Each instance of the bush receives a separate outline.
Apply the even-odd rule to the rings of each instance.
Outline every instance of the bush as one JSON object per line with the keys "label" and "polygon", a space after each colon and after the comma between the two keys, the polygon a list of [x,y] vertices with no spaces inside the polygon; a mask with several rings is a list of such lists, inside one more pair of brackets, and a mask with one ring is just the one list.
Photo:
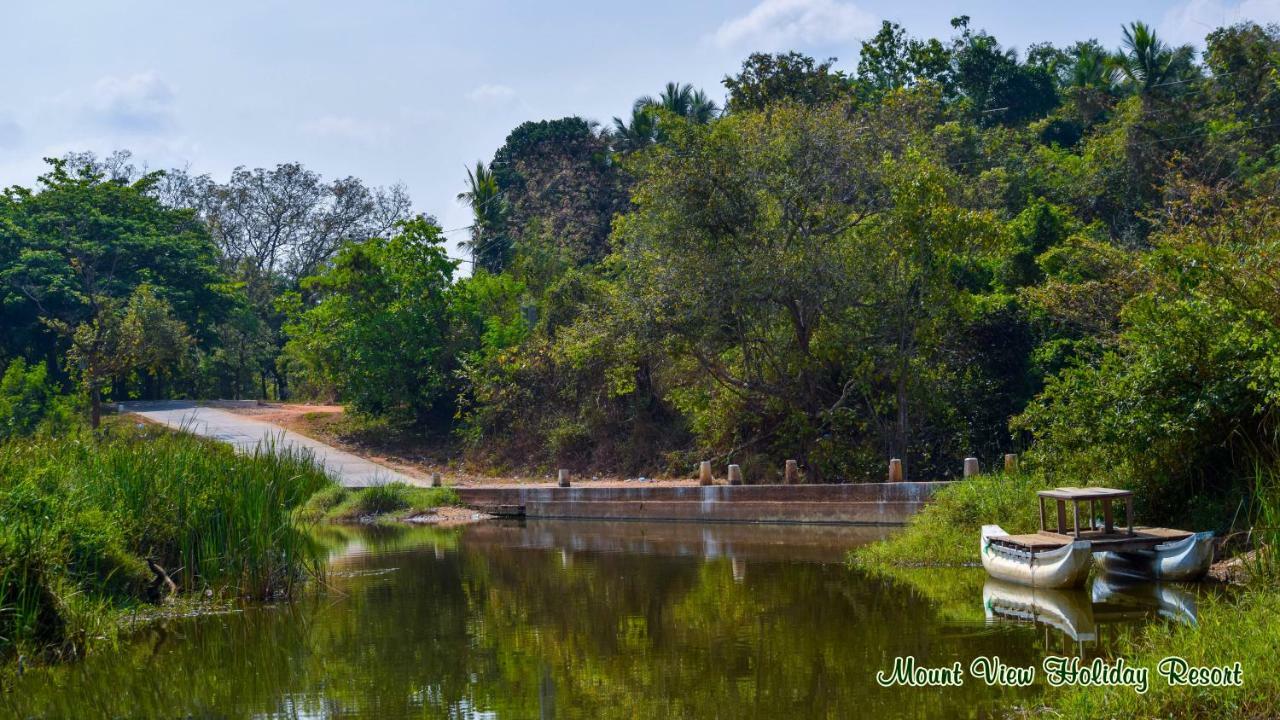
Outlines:
{"label": "bush", "polygon": [[405,516],[416,514],[433,508],[458,503],[457,493],[450,488],[430,488],[418,487],[397,482],[357,489],[333,487],[315,494],[299,512],[299,517],[312,522],[324,520],[335,522],[351,522],[388,515]]}
{"label": "bush", "polygon": [[28,364],[19,358],[10,363],[0,379],[0,442],[9,438],[31,435],[41,428],[54,429],[68,426],[73,418],[69,399],[59,395],[55,384],[49,380],[45,364]]}

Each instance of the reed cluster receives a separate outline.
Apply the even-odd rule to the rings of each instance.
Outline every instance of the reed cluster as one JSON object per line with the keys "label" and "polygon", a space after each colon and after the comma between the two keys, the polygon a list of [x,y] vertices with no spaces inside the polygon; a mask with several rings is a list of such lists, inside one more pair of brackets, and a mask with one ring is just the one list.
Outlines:
{"label": "reed cluster", "polygon": [[118,427],[99,434],[84,432],[16,440],[0,445],[0,654],[77,654],[87,639],[111,634],[119,613],[176,596],[277,598],[291,594],[302,579],[319,568],[323,552],[300,526],[294,510],[333,482],[308,455],[266,447],[251,455],[236,454],[225,445],[162,429]]}

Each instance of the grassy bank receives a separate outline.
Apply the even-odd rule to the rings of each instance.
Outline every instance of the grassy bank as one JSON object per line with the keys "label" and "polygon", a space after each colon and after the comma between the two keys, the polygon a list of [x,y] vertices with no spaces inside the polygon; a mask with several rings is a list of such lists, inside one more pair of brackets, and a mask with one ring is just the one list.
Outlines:
{"label": "grassy bank", "polygon": [[[1150,718],[1273,718],[1280,703],[1280,676],[1275,671],[1275,659],[1280,653],[1280,639],[1276,618],[1280,613],[1280,590],[1273,587],[1252,587],[1236,600],[1210,599],[1200,605],[1197,626],[1156,622],[1130,632],[1119,651],[1129,664],[1152,669],[1152,678],[1148,692],[1140,695],[1127,687],[1092,687],[1070,686],[1051,690],[1043,714],[1047,717],[1110,718],[1119,717],[1143,720]],[[1161,659],[1172,656],[1182,657],[1192,666],[1224,666],[1240,661],[1243,672],[1243,687],[1205,687],[1171,686],[1154,672]]]}
{"label": "grassy bank", "polygon": [[425,513],[439,507],[458,504],[458,496],[452,488],[428,488],[411,486],[401,483],[390,483],[385,485],[356,489],[350,489],[337,486],[328,487],[316,493],[298,512],[298,518],[310,522],[367,522],[373,520],[396,521]]}
{"label": "grassy bank", "polygon": [[77,655],[89,639],[114,636],[120,615],[176,596],[269,598],[288,595],[321,558],[315,543],[299,529],[294,510],[332,482],[308,457],[286,452],[237,455],[226,445],[160,429],[119,426],[99,435],[79,431],[53,438],[15,440],[0,446],[0,656],[61,657]]}
{"label": "grassy bank", "polygon": [[902,567],[974,565],[979,563],[979,532],[983,524],[997,523],[1010,533],[1031,532],[1038,524],[1036,492],[1045,486],[1038,477],[1025,473],[986,475],[953,484],[937,493],[930,504],[913,517],[905,529],[887,540],[857,549],[851,558],[854,562],[869,566],[898,566]]}

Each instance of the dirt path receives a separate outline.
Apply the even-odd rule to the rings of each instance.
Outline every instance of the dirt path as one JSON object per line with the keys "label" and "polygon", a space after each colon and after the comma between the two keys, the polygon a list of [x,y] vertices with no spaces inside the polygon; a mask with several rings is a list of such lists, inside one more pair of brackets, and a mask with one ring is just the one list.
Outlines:
{"label": "dirt path", "polygon": [[[432,473],[440,473],[444,485],[466,487],[500,487],[555,486],[555,479],[549,475],[492,476],[468,471],[458,463],[443,459],[444,451],[390,442],[375,443],[354,441],[344,435],[341,424],[343,410],[341,406],[243,401],[162,401],[123,403],[124,410],[175,428],[184,427],[192,432],[232,443],[242,451],[250,452],[266,437],[283,437],[289,445],[308,448],[349,487],[396,481],[419,485],[429,485]],[[626,487],[638,484],[657,485],[695,485],[697,480],[682,478],[628,478],[614,477],[574,477],[573,484],[597,487]]]}
{"label": "dirt path", "polygon": [[423,484],[420,479],[297,433],[275,423],[234,412],[230,403],[217,407],[185,401],[123,402],[120,410],[135,414],[147,420],[231,444],[240,452],[250,453],[264,444],[274,443],[275,447],[309,452],[346,487],[364,487],[392,482]]}

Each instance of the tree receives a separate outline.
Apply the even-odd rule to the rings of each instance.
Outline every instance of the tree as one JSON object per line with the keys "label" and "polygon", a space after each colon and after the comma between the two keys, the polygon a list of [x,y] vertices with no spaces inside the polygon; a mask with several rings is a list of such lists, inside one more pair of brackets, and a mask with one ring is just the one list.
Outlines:
{"label": "tree", "polygon": [[[132,181],[110,179],[92,165],[73,171],[67,161],[50,160],[51,171],[39,178],[39,190],[11,187],[0,200],[0,299],[3,303],[6,331],[0,340],[16,355],[42,360],[54,368],[76,344],[83,360],[89,361],[88,349],[106,341],[106,335],[115,332],[113,323],[145,285],[168,305],[175,319],[188,328],[201,328],[204,342],[211,341],[208,329],[225,318],[235,301],[217,267],[217,251],[205,228],[192,211],[167,208],[150,194],[159,176],[153,172]],[[96,387],[109,378],[94,370],[89,374]]]}
{"label": "tree", "polygon": [[860,92],[871,98],[877,98],[887,91],[900,89],[922,82],[934,82],[947,91],[950,86],[950,52],[937,39],[921,40],[907,37],[905,28],[885,20],[876,35],[862,43],[856,77]]}
{"label": "tree", "polygon": [[[248,305],[259,318],[253,333],[255,340],[267,338],[275,349],[269,352],[243,354],[244,344],[234,354],[253,361],[252,369],[266,396],[266,377],[272,376],[278,398],[288,395],[287,378],[275,361],[285,341],[281,328],[284,318],[274,307],[280,294],[297,289],[301,279],[320,270],[344,243],[388,234],[396,224],[410,215],[410,201],[402,185],[373,189],[354,176],[329,180],[297,163],[284,163],[270,169],[237,167],[225,184],[217,182],[207,175],[194,176],[182,170],[167,171],[156,193],[174,206],[195,209],[219,247],[222,269],[237,282]],[[245,340],[243,317],[232,326],[219,327],[219,338]],[[218,385],[241,387],[241,377],[219,379]]]}
{"label": "tree", "polygon": [[1016,51],[1002,48],[994,37],[983,31],[974,32],[969,29],[967,16],[952,20],[952,25],[962,31],[953,41],[952,56],[952,81],[957,89],[969,102],[969,113],[979,125],[1003,124],[1014,125],[1042,117],[1058,104],[1054,80],[1046,67],[1019,63]]}
{"label": "tree", "polygon": [[610,137],[613,150],[617,152],[632,152],[643,149],[657,141],[658,135],[658,120],[656,111],[650,106],[637,104],[632,110],[629,122],[621,118],[614,116]]}
{"label": "tree", "polygon": [[185,323],[174,316],[172,306],[157,295],[155,289],[143,283],[137,287],[125,303],[117,298],[105,297],[95,300],[95,314],[74,327],[57,320],[48,321],[55,329],[71,338],[68,361],[90,400],[91,426],[96,428],[100,425],[102,392],[112,380],[137,371],[160,372],[181,359],[193,344]]}
{"label": "tree", "polygon": [[447,350],[448,328],[447,293],[458,263],[447,257],[444,237],[435,221],[421,216],[399,224],[391,238],[376,237],[344,245],[329,268],[303,281],[303,288],[314,296],[314,302],[306,305],[298,295],[289,299],[288,343],[286,351],[315,380],[330,383],[344,400],[359,412],[382,414],[421,424],[453,416],[447,393],[455,363]]}
{"label": "tree", "polygon": [[1203,525],[1218,522],[1236,509],[1235,497],[1261,471],[1280,461],[1276,407],[1280,396],[1280,234],[1280,219],[1273,188],[1257,197],[1224,206],[1210,193],[1174,204],[1168,222],[1153,236],[1154,252],[1129,258],[1149,279],[1147,286],[1124,301],[1117,337],[1097,359],[1071,367],[1051,379],[1043,394],[1015,421],[1015,428],[1029,432],[1036,442],[1036,456],[1050,472],[1076,477],[1106,466],[1113,481],[1139,489],[1147,514]]}
{"label": "tree", "polygon": [[700,123],[706,123],[715,118],[718,112],[718,106],[701,90],[695,90],[692,85],[669,82],[656,99],[650,96],[643,96],[635,101],[633,109],[659,108],[675,115]]}
{"label": "tree", "polygon": [[946,173],[915,153],[901,162],[882,159],[882,140],[862,131],[863,118],[851,120],[840,107],[810,108],[787,104],[765,113],[734,113],[705,131],[689,123],[674,129],[672,140],[635,161],[637,210],[619,220],[620,294],[642,342],[656,342],[690,375],[672,401],[687,414],[703,442],[730,456],[773,448],[800,456],[817,478],[862,473],[888,451],[913,451],[913,457],[932,458],[942,444],[923,447],[933,413],[925,409],[917,419],[908,409],[927,407],[938,392],[925,379],[935,375],[948,317],[955,316],[957,291],[947,272],[955,255],[970,252],[993,227],[985,216],[960,210],[950,201],[957,185]]}
{"label": "tree", "polygon": [[477,161],[474,170],[467,168],[468,190],[458,194],[457,199],[465,202],[473,209],[473,220],[470,230],[470,239],[466,245],[471,252],[474,267],[494,273],[500,272],[507,264],[510,245],[506,235],[506,201],[499,188],[494,173],[481,161]]}
{"label": "tree", "polygon": [[1178,84],[1196,78],[1199,74],[1194,64],[1194,48],[1188,44],[1173,48],[1164,43],[1148,25],[1139,21],[1124,27],[1122,46],[1114,58],[1114,64],[1127,86],[1136,94],[1146,97],[1158,92],[1169,94],[1175,92]]}
{"label": "tree", "polygon": [[217,183],[207,176],[183,177],[183,171],[169,171],[171,185],[178,188],[173,199],[182,206],[194,208],[207,223],[228,270],[247,265],[260,277],[281,276],[293,282],[312,273],[331,257],[344,242],[388,234],[397,222],[407,218],[411,204],[402,186],[369,189],[359,178],[349,177],[325,181],[321,175],[296,163],[283,163],[272,169],[236,167],[226,184]]}
{"label": "tree", "polygon": [[570,265],[597,261],[607,253],[609,232],[613,215],[626,207],[626,195],[621,178],[610,158],[608,139],[591,123],[576,116],[556,120],[523,123],[510,133],[491,164],[498,187],[505,200],[511,241],[516,254],[549,251],[563,257]]}
{"label": "tree", "polygon": [[18,358],[10,362],[0,378],[0,442],[13,438],[31,434],[42,428],[59,427],[69,423],[71,412],[67,398],[59,394],[57,384],[48,376],[47,367],[42,363],[28,365],[23,359]]}
{"label": "tree", "polygon": [[828,104],[849,96],[849,84],[843,73],[831,70],[835,57],[819,63],[813,58],[794,51],[780,54],[753,53],[749,56],[736,76],[726,76],[722,83],[730,93],[726,109],[730,113],[764,109],[770,105],[786,100],[811,106]]}

